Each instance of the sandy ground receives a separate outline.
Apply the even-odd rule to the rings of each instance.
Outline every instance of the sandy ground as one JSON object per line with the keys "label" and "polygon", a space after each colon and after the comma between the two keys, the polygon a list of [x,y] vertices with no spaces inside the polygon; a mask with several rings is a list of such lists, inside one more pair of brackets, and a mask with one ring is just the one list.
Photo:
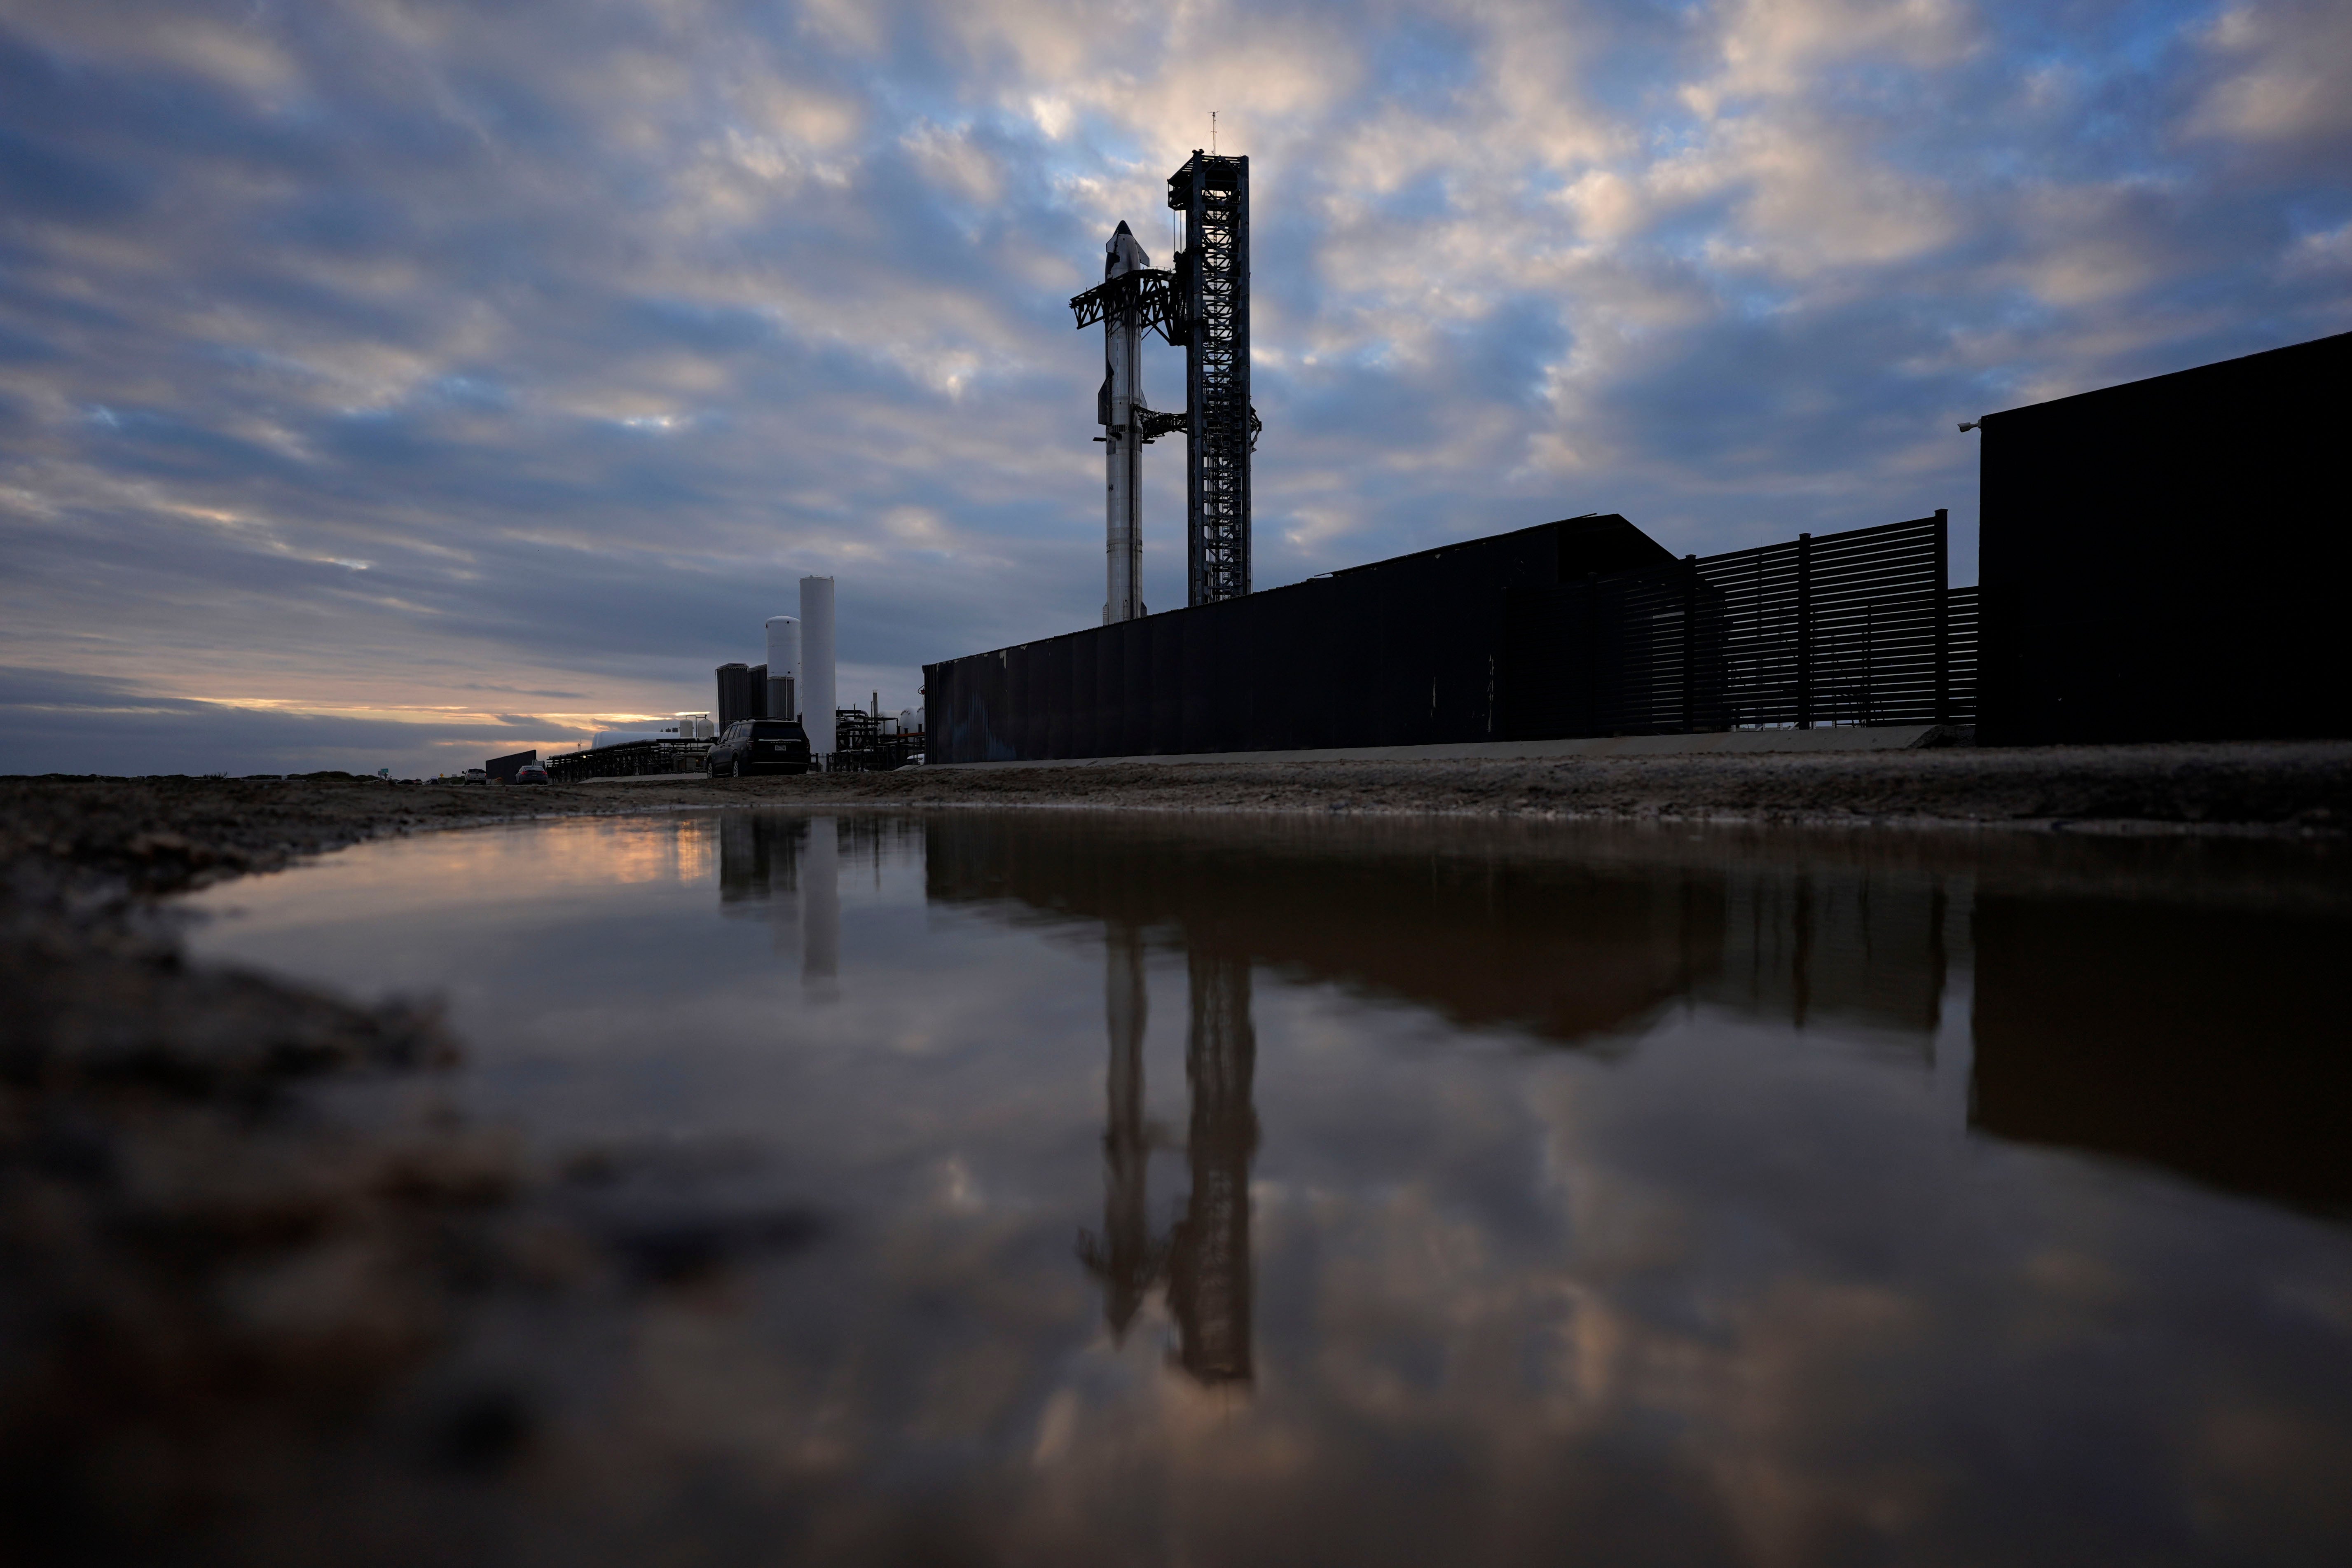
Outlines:
{"label": "sandy ground", "polygon": [[[730,1247],[791,1246],[791,1215],[751,1236],[647,1234],[603,1216],[592,1196],[614,1173],[535,1169],[520,1149],[450,1114],[431,1085],[459,1047],[431,1015],[368,1007],[184,963],[157,897],[374,837],[520,816],[772,805],[826,807],[1053,806],[1205,811],[1930,824],[2338,837],[2352,819],[2352,742],[1502,763],[1118,766],[498,788],[392,784],[372,779],[0,781],[0,1524],[15,1561],[457,1562],[495,1481],[527,1461],[540,1500],[593,1520],[617,1474],[656,1488],[657,1461],[613,1436],[589,1452],[565,1449],[501,1384],[470,1380],[450,1351],[458,1324],[551,1299],[620,1325],[677,1296]],[[328,1080],[394,1087],[364,1124],[329,1115],[304,1089]],[[643,1561],[625,1531],[482,1560]]]}

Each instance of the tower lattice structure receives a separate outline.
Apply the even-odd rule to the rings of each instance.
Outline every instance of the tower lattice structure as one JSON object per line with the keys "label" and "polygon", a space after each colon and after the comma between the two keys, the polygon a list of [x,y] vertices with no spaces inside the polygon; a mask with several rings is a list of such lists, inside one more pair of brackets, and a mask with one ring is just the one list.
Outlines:
{"label": "tower lattice structure", "polygon": [[1187,349],[1188,475],[1188,603],[1196,605],[1244,595],[1252,590],[1251,461],[1257,424],[1251,401],[1248,159],[1196,152],[1168,183],[1168,205],[1184,215],[1185,247],[1176,257],[1177,330],[1168,335]]}

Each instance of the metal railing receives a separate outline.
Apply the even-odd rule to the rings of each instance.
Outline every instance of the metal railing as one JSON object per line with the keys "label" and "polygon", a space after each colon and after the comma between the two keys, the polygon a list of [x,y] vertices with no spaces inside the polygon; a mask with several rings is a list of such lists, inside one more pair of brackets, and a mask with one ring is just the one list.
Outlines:
{"label": "metal railing", "polygon": [[882,719],[856,709],[836,710],[835,751],[816,757],[815,771],[829,773],[892,771],[906,764],[909,757],[925,752],[921,731],[884,732]]}
{"label": "metal railing", "polygon": [[1948,588],[1947,513],[1927,518],[1819,536],[1556,586],[1515,588],[1507,592],[1502,732],[1522,739],[1758,728],[1973,722],[1976,704],[1977,590]]}
{"label": "metal railing", "polygon": [[549,758],[544,764],[553,783],[578,783],[599,778],[657,775],[702,772],[712,742],[705,741],[689,742],[656,740],[624,743]]}

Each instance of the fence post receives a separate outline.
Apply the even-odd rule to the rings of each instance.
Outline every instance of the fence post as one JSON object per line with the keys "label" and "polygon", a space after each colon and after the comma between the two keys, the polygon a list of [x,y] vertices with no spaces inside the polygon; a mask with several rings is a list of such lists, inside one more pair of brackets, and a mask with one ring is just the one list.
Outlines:
{"label": "fence post", "polygon": [[1686,554],[1683,562],[1683,678],[1681,729],[1686,734],[1696,729],[1697,668],[1696,614],[1698,578],[1696,555]]}
{"label": "fence post", "polygon": [[1859,705],[1860,722],[1866,727],[1876,723],[1874,702],[1874,601],[1864,604],[1864,619]]}
{"label": "fence post", "polygon": [[1599,574],[1588,571],[1583,579],[1584,638],[1583,658],[1585,711],[1582,733],[1588,735],[1605,735],[1611,731],[1604,721],[1602,655],[1604,640],[1601,619],[1602,610]]}
{"label": "fence post", "polygon": [[1934,647],[1935,668],[1935,693],[1934,720],[1938,725],[1950,721],[1950,648],[1948,592],[1948,509],[1937,508],[1935,513],[1934,543],[1935,560]]}
{"label": "fence post", "polygon": [[1812,630],[1811,569],[1811,534],[1801,531],[1798,541],[1798,558],[1796,651],[1797,671],[1796,721],[1801,730],[1811,729]]}

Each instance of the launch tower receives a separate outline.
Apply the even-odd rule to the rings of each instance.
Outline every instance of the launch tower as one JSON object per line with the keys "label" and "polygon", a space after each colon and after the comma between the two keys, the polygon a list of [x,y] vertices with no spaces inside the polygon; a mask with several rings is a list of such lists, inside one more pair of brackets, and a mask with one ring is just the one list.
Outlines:
{"label": "launch tower", "polygon": [[1249,209],[1247,159],[1197,151],[1168,181],[1168,205],[1184,214],[1185,247],[1175,256],[1176,319],[1168,340],[1186,348],[1188,431],[1188,603],[1196,605],[1244,595],[1251,592],[1251,458],[1257,423],[1250,395]]}

